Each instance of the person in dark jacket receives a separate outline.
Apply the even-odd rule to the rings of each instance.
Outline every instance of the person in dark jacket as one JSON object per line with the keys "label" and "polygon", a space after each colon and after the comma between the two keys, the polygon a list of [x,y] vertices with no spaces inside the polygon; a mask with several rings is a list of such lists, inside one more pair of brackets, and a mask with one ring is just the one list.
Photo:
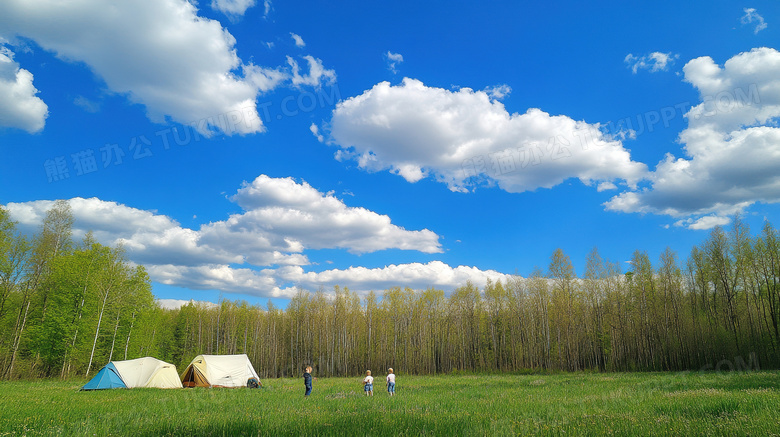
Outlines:
{"label": "person in dark jacket", "polygon": [[305,388],[305,397],[309,396],[312,390],[312,379],[313,379],[311,374],[312,370],[312,366],[307,366],[303,375]]}

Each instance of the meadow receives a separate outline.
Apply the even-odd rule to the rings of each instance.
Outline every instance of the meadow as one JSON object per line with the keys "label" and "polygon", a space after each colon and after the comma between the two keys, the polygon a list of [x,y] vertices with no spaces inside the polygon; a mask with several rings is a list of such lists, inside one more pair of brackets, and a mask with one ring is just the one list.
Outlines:
{"label": "meadow", "polygon": [[182,435],[244,436],[263,435],[574,435],[780,435],[780,372],[749,372],[619,373],[565,373],[561,374],[398,376],[397,395],[389,398],[378,374],[375,396],[367,399],[362,392],[361,378],[319,378],[309,399],[304,399],[302,379],[267,379],[262,389],[126,389],[79,392],[83,380],[6,381],[0,383],[0,435],[120,435],[149,436]]}

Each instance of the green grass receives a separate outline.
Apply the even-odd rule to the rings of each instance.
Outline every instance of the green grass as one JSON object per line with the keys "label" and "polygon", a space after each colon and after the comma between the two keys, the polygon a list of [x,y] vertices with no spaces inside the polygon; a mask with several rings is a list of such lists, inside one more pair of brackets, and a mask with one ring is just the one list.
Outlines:
{"label": "green grass", "polygon": [[264,379],[265,389],[189,389],[171,390],[143,389],[78,392],[85,381],[17,381],[0,383],[0,435],[121,435],[144,436],[175,435],[450,435],[670,435],[780,435],[780,372],[729,373],[644,373],[525,375],[481,375],[424,377],[398,376],[397,395],[389,398],[379,376],[374,398],[365,398],[359,378],[319,378],[309,399],[304,399],[302,379]]}

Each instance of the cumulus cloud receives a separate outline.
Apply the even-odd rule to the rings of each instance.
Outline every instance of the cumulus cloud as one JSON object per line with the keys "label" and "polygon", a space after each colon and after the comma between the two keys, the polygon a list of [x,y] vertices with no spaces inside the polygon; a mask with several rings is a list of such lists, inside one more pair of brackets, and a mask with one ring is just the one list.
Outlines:
{"label": "cumulus cloud", "polygon": [[741,21],[742,25],[755,23],[754,34],[758,34],[762,30],[766,29],[768,25],[767,24],[762,16],[758,14],[755,8],[744,8],[743,10],[745,14],[741,17]]}
{"label": "cumulus cloud", "polygon": [[149,0],[138,2],[106,2],[93,1],[52,3],[42,7],[35,2],[12,0],[0,4],[0,26],[9,38],[18,35],[30,38],[44,48],[56,52],[61,59],[85,62],[114,92],[127,94],[133,102],[145,105],[151,120],[162,122],[166,115],[184,124],[220,113],[251,111],[256,123],[242,125],[241,134],[263,130],[255,106],[256,88],[251,82],[237,77],[233,72],[241,63],[234,49],[235,39],[218,22],[197,16],[197,10],[191,3],[180,0]]}
{"label": "cumulus cloud", "polygon": [[182,286],[193,289],[211,290],[212,289],[278,298],[292,298],[299,288],[314,290],[322,288],[326,290],[331,289],[336,285],[347,287],[360,294],[367,294],[370,290],[379,291],[398,286],[420,289],[431,287],[450,290],[463,285],[468,281],[480,287],[484,286],[489,279],[493,282],[509,280],[511,276],[492,270],[482,270],[476,267],[462,266],[452,267],[440,261],[432,261],[426,264],[416,263],[393,265],[378,268],[352,267],[345,269],[332,269],[319,272],[306,272],[301,266],[291,266],[274,269],[255,270],[230,267],[226,265],[212,265],[193,267],[188,267],[169,265],[157,265],[148,267],[150,274],[156,281],[170,285]]}
{"label": "cumulus cloud", "polygon": [[30,133],[35,133],[40,131],[44,128],[46,119],[48,115],[48,106],[36,95],[38,91],[33,84],[33,74],[27,70],[20,68],[19,64],[14,61],[14,53],[6,47],[0,45],[0,126],[22,129]]}
{"label": "cumulus cloud", "polygon": [[[75,221],[74,230],[74,238],[82,238],[90,229],[99,242],[110,245],[123,245],[133,261],[144,264],[164,262],[172,262],[185,265],[194,265],[202,263],[223,263],[242,262],[243,258],[239,255],[200,245],[198,232],[191,229],[183,228],[175,221],[166,216],[116,203],[95,198],[86,199],[77,197],[69,200]],[[9,203],[5,207],[24,230],[33,231],[42,221],[45,214],[53,205],[55,201],[39,200],[22,203]]]}
{"label": "cumulus cloud", "polygon": [[334,70],[325,69],[321,60],[308,55],[303,57],[307,61],[309,68],[309,74],[300,75],[300,68],[297,62],[291,57],[287,55],[287,62],[292,70],[292,84],[297,87],[304,85],[318,87],[324,84],[332,84],[336,79],[336,75]]}
{"label": "cumulus cloud", "polygon": [[243,16],[246,10],[256,5],[256,0],[212,0],[211,5],[212,8],[230,16]]}
{"label": "cumulus cloud", "polygon": [[[438,253],[442,251],[438,235],[429,230],[409,231],[392,223],[389,217],[358,207],[349,207],[330,193],[322,193],[305,182],[298,182],[290,178],[272,178],[262,175],[250,183],[245,183],[231,199],[241,207],[243,212],[232,215],[225,220],[205,224],[198,229],[187,229],[165,215],[95,198],[74,198],[69,200],[74,219],[74,238],[82,238],[89,230],[103,244],[123,246],[132,262],[146,265],[153,280],[161,283],[195,289],[213,289],[264,296],[284,297],[293,292],[289,287],[296,285],[326,284],[335,285],[342,278],[335,269],[329,275],[311,276],[300,267],[310,264],[304,251],[312,249],[343,249],[356,254],[390,249],[411,250],[426,253]],[[5,208],[24,231],[35,231],[55,201],[40,200],[22,203],[8,203]],[[470,272],[474,279],[480,279],[478,271],[459,269],[451,278],[463,278],[463,272]],[[396,277],[394,285],[405,285],[408,275]],[[375,274],[363,281],[372,284],[378,280]],[[354,279],[350,284],[359,284],[361,280]]]}
{"label": "cumulus cloud", "polygon": [[597,191],[600,192],[610,190],[614,190],[618,188],[614,183],[607,181],[600,183],[597,187]]}
{"label": "cumulus cloud", "polygon": [[387,59],[388,69],[395,74],[397,73],[397,66],[404,61],[403,57],[401,54],[388,51],[385,55],[386,61]]}
{"label": "cumulus cloud", "polygon": [[442,251],[436,234],[430,230],[408,231],[391,223],[390,217],[359,207],[349,207],[330,193],[323,194],[305,182],[298,183],[291,178],[271,178],[262,174],[251,183],[245,184],[232,199],[248,212],[238,216],[232,216],[226,223],[238,229],[247,230],[258,228],[271,229],[285,237],[289,244],[299,243],[305,247],[314,249],[331,248],[342,248],[354,253],[363,253],[392,248],[420,251],[426,253],[437,253]]}
{"label": "cumulus cloud", "polygon": [[290,33],[291,36],[294,42],[297,47],[305,47],[305,43],[301,36],[298,35],[294,33]]}
{"label": "cumulus cloud", "polygon": [[451,289],[464,285],[468,280],[481,287],[489,280],[495,282],[499,280],[504,281],[508,280],[511,276],[492,270],[481,270],[475,267],[462,266],[452,267],[440,261],[432,261],[426,264],[418,263],[391,265],[380,268],[352,267],[345,269],[336,269],[319,272],[305,272],[300,266],[293,266],[280,269],[279,274],[282,278],[309,289],[315,289],[320,286],[329,286],[336,285],[345,286],[351,289],[364,291],[373,290],[382,290],[396,286],[407,286],[414,289],[422,289],[431,287]]}
{"label": "cumulus cloud", "polygon": [[598,125],[575,120],[563,115],[555,116],[534,108],[522,114],[509,114],[503,105],[485,92],[464,88],[454,91],[425,86],[421,81],[407,78],[399,85],[393,86],[383,81],[361,95],[339,102],[329,123],[329,143],[340,146],[337,159],[355,159],[359,167],[368,171],[388,170],[412,182],[431,176],[455,191],[467,191],[485,181],[496,183],[507,192],[519,192],[552,187],[570,178],[579,178],[583,183],[618,181],[633,185],[645,175],[645,164],[632,161],[629,153],[620,142],[612,139],[601,132]]}
{"label": "cumulus cloud", "polygon": [[[242,113],[244,119],[230,133],[246,134],[264,131],[264,126],[257,112],[256,97],[288,81],[296,85],[318,85],[320,77],[336,78],[332,70],[325,70],[318,60],[311,59],[310,64],[315,69],[307,74],[300,73],[296,64],[294,72],[242,63],[236,52],[236,40],[219,22],[199,16],[194,2],[182,0],[152,0],[105,2],[96,0],[48,3],[43,7],[37,1],[11,0],[0,3],[0,36],[10,40],[19,36],[31,39],[43,48],[55,52],[62,60],[85,63],[114,92],[127,95],[132,102],[144,105],[150,120],[163,123],[168,118],[184,124],[211,119],[220,114]],[[212,4],[217,9],[242,13],[255,1],[237,0],[215,0]],[[204,134],[221,129],[219,125],[199,125]],[[31,77],[24,76],[22,83],[31,82]]]}
{"label": "cumulus cloud", "polygon": [[648,55],[638,56],[629,53],[624,59],[624,61],[635,75],[640,69],[651,71],[652,72],[667,71],[669,67],[673,64],[675,59],[679,58],[679,55],[670,53],[653,52]]}
{"label": "cumulus cloud", "polygon": [[698,218],[689,218],[676,221],[674,226],[685,227],[695,230],[706,230],[711,229],[717,226],[723,226],[728,225],[731,221],[731,219],[727,217],[723,217],[715,215],[711,215]]}
{"label": "cumulus cloud", "polygon": [[181,307],[192,303],[196,306],[200,307],[213,308],[217,308],[219,305],[212,302],[190,300],[168,299],[157,299],[156,302],[159,307],[165,309],[173,310],[181,308]]}
{"label": "cumulus cloud", "polygon": [[500,100],[508,96],[511,92],[511,87],[505,84],[501,84],[503,85],[498,85],[493,87],[489,87],[484,90],[492,100]]}
{"label": "cumulus cloud", "polygon": [[271,269],[259,272],[253,269],[232,267],[227,265],[182,266],[170,264],[166,265],[146,265],[151,278],[159,283],[196,290],[218,290],[233,293],[240,293],[263,297],[288,298],[295,294],[293,290],[279,287]]}
{"label": "cumulus cloud", "polygon": [[678,157],[668,154],[648,176],[649,186],[639,190],[623,192],[605,204],[607,209],[615,211],[664,214],[679,218],[693,216],[692,220],[681,220],[677,224],[697,229],[723,222],[725,217],[740,211],[757,202],[773,203],[780,201],[780,130],[776,125],[780,113],[780,52],[770,48],[758,48],[734,56],[721,67],[709,57],[702,57],[691,60],[684,67],[685,81],[690,83],[700,92],[700,103],[690,109],[686,116],[688,127],[680,133],[679,140],[684,146],[685,157]]}

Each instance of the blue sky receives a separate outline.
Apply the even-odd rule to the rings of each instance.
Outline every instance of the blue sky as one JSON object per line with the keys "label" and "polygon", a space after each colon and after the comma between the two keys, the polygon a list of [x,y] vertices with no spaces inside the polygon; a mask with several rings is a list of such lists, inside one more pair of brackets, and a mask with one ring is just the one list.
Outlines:
{"label": "blue sky", "polygon": [[123,244],[130,260],[148,267],[158,299],[242,299],[263,305],[269,298],[283,307],[297,287],[330,292],[336,284],[364,293],[397,285],[450,291],[469,280],[478,285],[546,267],[553,250],[561,247],[571,258],[578,273],[583,273],[586,255],[596,246],[603,257],[623,265],[637,249],[647,251],[653,261],[669,245],[683,260],[715,224],[727,226],[736,212],[757,232],[765,219],[778,224],[780,192],[780,53],[777,49],[780,11],[774,2],[658,2],[640,7],[617,2],[594,8],[571,1],[529,5],[512,2],[287,3],[273,0],[83,2],[42,7],[37,1],[10,0],[0,4],[0,199],[24,231],[33,231],[54,199],[69,199],[76,219],[75,237],[91,229],[103,244]]}

